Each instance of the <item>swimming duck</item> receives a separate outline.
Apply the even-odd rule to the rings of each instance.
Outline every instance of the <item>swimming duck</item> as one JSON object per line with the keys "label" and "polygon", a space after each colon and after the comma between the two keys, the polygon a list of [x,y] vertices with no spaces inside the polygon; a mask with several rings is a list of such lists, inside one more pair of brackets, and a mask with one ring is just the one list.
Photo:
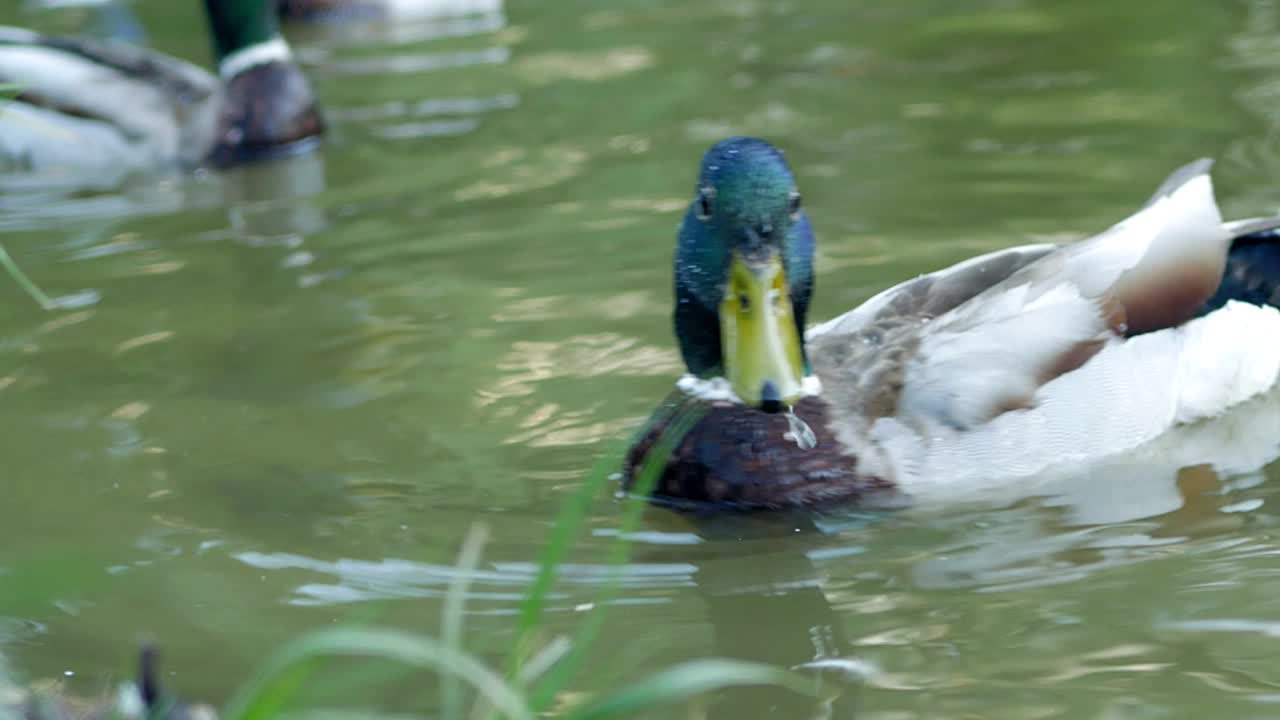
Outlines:
{"label": "swimming duck", "polygon": [[650,455],[658,464],[654,498],[675,504],[746,509],[810,509],[841,505],[897,507],[912,499],[1015,482],[1055,466],[1122,454],[1175,428],[1214,416],[1273,387],[1280,372],[1280,311],[1270,305],[1280,296],[1280,262],[1279,217],[1223,222],[1213,195],[1207,159],[1175,171],[1140,211],[1094,237],[1066,245],[1039,244],[996,251],[888,288],[853,310],[802,333],[814,287],[814,236],[794,175],[779,149],[760,139],[738,137],[718,142],[704,155],[692,200],[679,228],[674,267],[674,328],[687,373],[637,436],[624,461],[623,487],[631,489]]}
{"label": "swimming duck", "polygon": [[0,177],[6,186],[112,186],[129,173],[203,164],[227,166],[312,148],[324,127],[306,78],[292,60],[290,49],[277,30],[271,0],[205,0],[205,8],[218,65],[218,77],[181,60],[148,49],[117,42],[44,36],[21,28],[0,27],[0,82],[18,86],[17,99],[0,106]]}

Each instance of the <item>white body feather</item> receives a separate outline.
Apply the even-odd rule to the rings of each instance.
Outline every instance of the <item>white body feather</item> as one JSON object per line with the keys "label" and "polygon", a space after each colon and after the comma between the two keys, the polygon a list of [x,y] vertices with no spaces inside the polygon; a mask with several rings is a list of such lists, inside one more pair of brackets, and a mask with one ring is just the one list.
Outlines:
{"label": "white body feather", "polygon": [[126,175],[141,168],[140,158],[150,155],[143,148],[142,152],[113,125],[14,102],[0,109],[0,191],[44,190],[57,188],[76,189],[106,189],[117,185]]}
{"label": "white body feather", "polygon": [[[51,108],[18,102],[0,103],[0,188],[92,188],[112,186],[129,173],[197,163],[212,144],[220,86],[215,76],[180,60],[138,49],[197,92],[198,97],[180,97],[165,84],[41,42],[38,35],[30,34],[31,44],[0,42],[0,77],[37,96]],[[1,27],[7,38],[21,37],[22,30]]]}
{"label": "white body feather", "polygon": [[1222,309],[1180,327],[1111,343],[1078,370],[1063,375],[1038,390],[1034,407],[1004,413],[975,428],[959,431],[933,420],[913,429],[898,419],[882,419],[873,426],[873,435],[892,460],[905,490],[930,495],[990,488],[1032,476],[1058,465],[1095,461],[1137,449],[1179,425],[1218,416],[1239,403],[1271,390],[1280,374],[1280,312],[1273,308],[1232,302]]}
{"label": "white body feather", "polygon": [[422,19],[451,17],[474,14],[490,14],[502,12],[504,0],[383,0],[387,16],[398,19]]}
{"label": "white body feather", "polygon": [[[1009,253],[1035,253],[1041,258],[937,317],[921,317],[917,344],[903,365],[902,386],[893,415],[872,420],[870,426],[841,437],[853,453],[878,464],[908,493],[921,498],[944,498],[1017,485],[1022,491],[1054,467],[1100,462],[1136,450],[1181,427],[1218,416],[1276,386],[1280,374],[1280,310],[1234,302],[1202,318],[1126,339],[1112,323],[1117,306],[1139,314],[1159,305],[1161,291],[1176,296],[1189,267],[1219,278],[1234,232],[1249,221],[1224,224],[1214,199],[1205,161],[1176,173],[1146,207],[1098,236],[1045,255],[1044,245],[993,253],[932,275],[939,280],[975,270],[985,260]],[[910,286],[905,283],[876,296],[853,311],[808,331],[809,342],[859,344],[862,331],[891,308],[897,294]],[[1051,370],[1055,362],[1079,349],[1088,360],[1060,374]],[[820,370],[825,382],[841,384],[841,368]],[[854,446],[857,436],[876,449]]]}

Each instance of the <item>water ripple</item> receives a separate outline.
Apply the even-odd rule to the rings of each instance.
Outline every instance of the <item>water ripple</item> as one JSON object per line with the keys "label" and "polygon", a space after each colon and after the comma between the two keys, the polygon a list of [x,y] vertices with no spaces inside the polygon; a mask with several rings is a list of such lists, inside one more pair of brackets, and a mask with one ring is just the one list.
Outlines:
{"label": "water ripple", "polygon": [[[240,552],[232,556],[246,565],[263,570],[304,570],[337,577],[337,583],[304,583],[296,588],[290,603],[300,605],[326,605],[379,599],[434,598],[443,597],[451,581],[460,576],[468,578],[473,584],[505,589],[471,589],[466,596],[471,601],[502,601],[513,604],[521,600],[527,587],[538,572],[538,565],[525,562],[497,562],[489,564],[492,570],[479,569],[467,570],[451,566],[397,559],[370,561],[347,559],[325,561],[289,553]],[[616,581],[626,590],[668,589],[689,585],[697,567],[686,563],[634,563],[622,567],[570,564],[560,565],[561,582],[570,585],[596,586],[608,581]],[[624,603],[653,602],[653,597],[624,597],[619,600]],[[571,597],[563,591],[549,596],[561,600]]]}

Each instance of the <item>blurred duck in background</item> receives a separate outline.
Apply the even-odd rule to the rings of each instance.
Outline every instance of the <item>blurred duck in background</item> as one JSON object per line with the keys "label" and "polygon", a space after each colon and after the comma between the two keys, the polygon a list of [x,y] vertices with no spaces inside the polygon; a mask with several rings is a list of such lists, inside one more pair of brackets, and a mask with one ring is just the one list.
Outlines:
{"label": "blurred duck in background", "polygon": [[273,0],[280,17],[291,20],[321,21],[340,20],[352,18],[404,18],[421,19],[501,12],[503,0]]}
{"label": "blurred duck in background", "polygon": [[218,71],[216,76],[191,63],[121,41],[46,36],[20,28],[0,27],[0,83],[9,84],[16,94],[0,111],[0,190],[61,188],[108,189],[132,174],[203,165],[222,167],[304,152],[316,146],[325,128],[314,96],[277,27],[275,0],[205,0],[208,33],[212,36]]}

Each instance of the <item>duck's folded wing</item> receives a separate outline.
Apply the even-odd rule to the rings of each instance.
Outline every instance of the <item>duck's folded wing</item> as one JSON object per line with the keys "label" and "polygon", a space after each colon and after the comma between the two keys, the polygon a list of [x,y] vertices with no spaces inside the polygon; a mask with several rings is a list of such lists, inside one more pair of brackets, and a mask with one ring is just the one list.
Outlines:
{"label": "duck's folded wing", "polygon": [[897,409],[905,371],[904,362],[918,346],[920,331],[929,320],[954,309],[1002,282],[1018,271],[1047,256],[1060,247],[1050,244],[1017,247],[989,253],[904,282],[883,291],[849,312],[809,329],[806,334],[808,358],[812,367],[824,383],[824,393],[836,411],[869,419],[893,415]]}
{"label": "duck's folded wing", "polygon": [[1010,275],[1007,279],[922,326],[914,350],[905,358],[897,414],[904,418],[929,419],[966,430],[1007,411],[1035,405],[1037,389],[1065,373],[1078,368],[1106,346],[1130,334],[1174,326],[1190,318],[1217,287],[1232,237],[1214,201],[1206,159],[1177,170],[1143,209],[1099,235],[1066,247]]}
{"label": "duck's folded wing", "polygon": [[135,47],[116,42],[40,35],[23,29],[0,26],[0,82],[15,83],[21,91],[21,99],[34,105],[119,128],[127,138],[141,138],[164,133],[177,133],[172,128],[216,100],[219,89],[217,78],[197,66],[146,48]]}
{"label": "duck's folded wing", "polygon": [[1015,272],[1044,257],[1061,246],[1052,244],[1036,244],[998,250],[969,259],[952,266],[905,281],[876,294],[856,308],[807,330],[806,337],[808,342],[839,343],[879,322],[891,321],[896,318],[930,318],[943,314],[1003,281]]}
{"label": "duck's folded wing", "polygon": [[74,56],[83,61],[154,86],[162,87],[183,100],[197,102],[218,91],[217,79],[201,67],[151,49],[113,40],[39,34],[23,28],[0,26],[0,49],[40,49]]}

